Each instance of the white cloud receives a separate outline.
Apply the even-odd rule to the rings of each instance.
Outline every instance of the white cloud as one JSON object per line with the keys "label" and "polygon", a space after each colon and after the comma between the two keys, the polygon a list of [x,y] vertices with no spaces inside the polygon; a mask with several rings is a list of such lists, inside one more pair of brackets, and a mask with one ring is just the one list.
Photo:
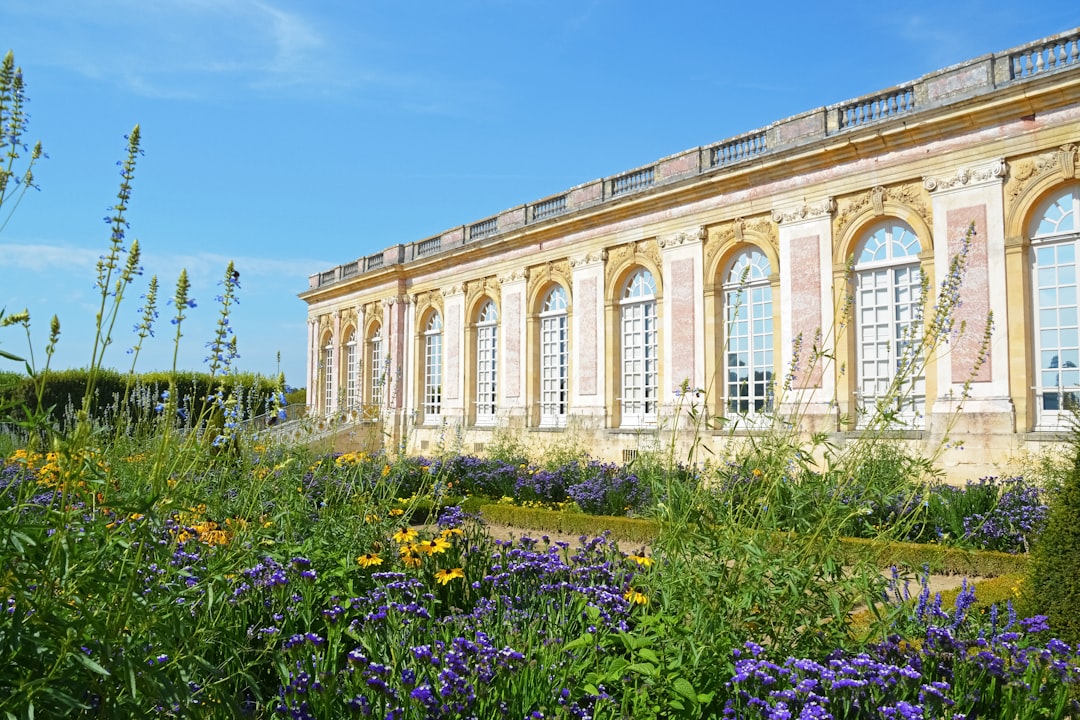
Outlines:
{"label": "white cloud", "polygon": [[78,268],[93,268],[100,256],[99,252],[92,250],[67,246],[43,244],[0,244],[0,264],[8,271],[28,270],[34,272],[40,272]]}

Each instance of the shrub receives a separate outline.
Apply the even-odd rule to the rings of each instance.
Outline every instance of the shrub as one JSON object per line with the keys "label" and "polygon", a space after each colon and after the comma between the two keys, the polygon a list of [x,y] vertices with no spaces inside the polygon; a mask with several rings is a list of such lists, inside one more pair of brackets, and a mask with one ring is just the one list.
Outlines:
{"label": "shrub", "polygon": [[1059,489],[1052,495],[1049,513],[1045,528],[1033,548],[1030,582],[1026,584],[1025,602],[1031,611],[1047,615],[1054,633],[1061,639],[1072,644],[1080,643],[1080,425],[1076,425],[1070,434],[1073,462],[1062,481]]}

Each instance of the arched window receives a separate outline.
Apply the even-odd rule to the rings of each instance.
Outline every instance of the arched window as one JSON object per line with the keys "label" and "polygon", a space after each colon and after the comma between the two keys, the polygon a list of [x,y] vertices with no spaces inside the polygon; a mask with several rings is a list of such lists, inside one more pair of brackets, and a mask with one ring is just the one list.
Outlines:
{"label": "arched window", "polygon": [[367,355],[370,375],[369,380],[369,403],[378,409],[383,404],[383,390],[385,377],[384,358],[382,348],[381,326],[376,324],[369,334]]}
{"label": "arched window", "polygon": [[900,220],[889,219],[874,226],[858,246],[855,263],[857,388],[860,411],[859,424],[865,425],[877,410],[893,414],[906,427],[921,427],[925,406],[925,378],[920,368],[922,359],[915,356],[919,349],[922,330],[922,277],[918,256],[922,248],[913,230]]}
{"label": "arched window", "polygon": [[494,424],[497,406],[497,367],[498,353],[497,341],[498,315],[493,301],[487,300],[481,309],[477,320],[476,335],[476,402],[477,424]]}
{"label": "arched window", "polygon": [[568,315],[568,294],[562,286],[556,285],[547,293],[540,310],[540,426],[564,426],[568,410],[569,384],[568,342],[569,338]]}
{"label": "arched window", "polygon": [[1052,429],[1066,426],[1071,411],[1080,406],[1080,332],[1078,326],[1077,275],[1077,244],[1080,239],[1080,185],[1073,185],[1057,192],[1040,206],[1029,227],[1032,261],[1032,285],[1035,328],[1035,356],[1037,367],[1034,384],[1037,429]]}
{"label": "arched window", "polygon": [[358,364],[356,335],[355,331],[350,331],[345,345],[346,363],[346,408],[350,410],[356,408],[359,403],[358,390],[359,390],[357,374],[358,370]]}
{"label": "arched window", "polygon": [[322,352],[322,362],[324,377],[324,385],[323,389],[324,395],[324,412],[327,416],[333,412],[334,388],[335,377],[334,366],[334,354],[333,337],[328,337]]}
{"label": "arched window", "polygon": [[422,408],[424,415],[423,421],[426,423],[438,420],[441,414],[442,386],[442,325],[441,318],[438,312],[432,312],[428,319],[423,336],[424,358],[424,372]]}
{"label": "arched window", "polygon": [[726,412],[746,415],[772,411],[774,366],[773,357],[773,323],[772,288],[769,281],[771,269],[768,259],[758,248],[744,249],[733,260],[723,284],[725,309],[725,336],[724,367]]}
{"label": "arched window", "polygon": [[623,426],[635,427],[655,423],[656,419],[658,396],[658,351],[657,328],[656,286],[652,273],[641,267],[626,280],[620,302],[621,348],[620,359],[622,365],[621,380],[621,422]]}

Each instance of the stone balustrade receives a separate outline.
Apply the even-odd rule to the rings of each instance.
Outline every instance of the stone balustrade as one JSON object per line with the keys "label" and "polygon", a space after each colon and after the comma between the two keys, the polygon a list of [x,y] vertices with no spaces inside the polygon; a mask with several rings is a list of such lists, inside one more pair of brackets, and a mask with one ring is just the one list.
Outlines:
{"label": "stone balustrade", "polygon": [[990,54],[925,75],[916,81],[797,115],[764,128],[665,158],[648,166],[589,182],[540,201],[515,207],[485,220],[453,228],[428,239],[401,245],[308,277],[311,290],[371,272],[386,272],[395,264],[429,260],[473,242],[496,242],[506,234],[529,224],[545,222],[609,202],[652,191],[702,174],[732,171],[747,163],[844,133],[857,133],[869,126],[883,126],[1021,83],[1036,83],[1049,74],[1080,71],[1080,28],[995,54]]}

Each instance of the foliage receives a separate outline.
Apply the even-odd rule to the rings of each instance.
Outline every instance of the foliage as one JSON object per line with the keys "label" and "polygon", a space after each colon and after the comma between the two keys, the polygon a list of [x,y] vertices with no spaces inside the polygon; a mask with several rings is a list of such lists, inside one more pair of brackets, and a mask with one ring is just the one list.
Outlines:
{"label": "foliage", "polygon": [[1050,510],[1045,529],[1033,547],[1030,581],[1027,585],[1027,609],[1047,615],[1055,631],[1065,642],[1080,643],[1080,574],[1080,420],[1075,419],[1069,435],[1069,442],[1072,464],[1067,469],[1051,499]]}

